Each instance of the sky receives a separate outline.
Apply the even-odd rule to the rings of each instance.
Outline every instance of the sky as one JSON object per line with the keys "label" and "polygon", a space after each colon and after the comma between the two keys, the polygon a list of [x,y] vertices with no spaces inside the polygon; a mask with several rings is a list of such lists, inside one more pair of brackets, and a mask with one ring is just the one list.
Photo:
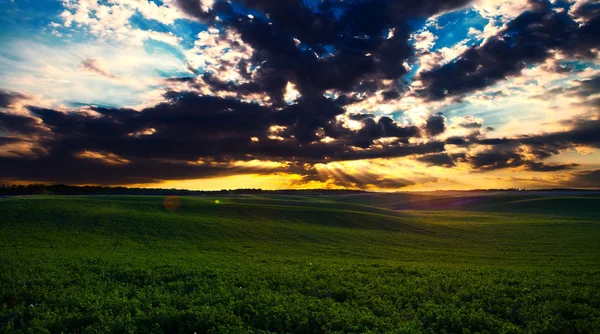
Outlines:
{"label": "sky", "polygon": [[207,190],[243,188],[284,189],[360,189],[374,191],[400,191],[507,188],[600,188],[600,0],[229,0],[0,0],[0,184],[57,183],[80,185],[116,185]]}

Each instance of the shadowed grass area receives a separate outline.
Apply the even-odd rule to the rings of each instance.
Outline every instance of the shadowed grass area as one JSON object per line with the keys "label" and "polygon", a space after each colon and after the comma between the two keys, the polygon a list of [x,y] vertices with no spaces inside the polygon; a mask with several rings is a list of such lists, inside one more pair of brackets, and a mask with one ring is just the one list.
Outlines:
{"label": "shadowed grass area", "polygon": [[[3,302],[0,311],[0,332],[154,332],[197,333],[280,332],[479,332],[600,332],[600,223],[594,209],[584,210],[598,200],[592,197],[518,198],[496,196],[466,210],[392,210],[371,206],[374,196],[364,203],[355,198],[335,196],[295,197],[247,195],[217,198],[184,197],[179,208],[171,212],[163,207],[163,197],[120,196],[54,197],[25,197],[0,200],[0,294]],[[397,200],[377,194],[387,204]]]}

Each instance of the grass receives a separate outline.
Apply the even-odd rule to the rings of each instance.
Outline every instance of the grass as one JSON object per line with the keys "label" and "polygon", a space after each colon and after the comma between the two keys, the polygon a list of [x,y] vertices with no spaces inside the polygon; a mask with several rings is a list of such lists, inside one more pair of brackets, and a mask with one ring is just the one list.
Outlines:
{"label": "grass", "polygon": [[[465,209],[409,210],[411,199],[376,194],[364,196],[236,196],[220,198],[185,197],[176,211],[165,210],[162,197],[121,196],[57,197],[25,197],[0,200],[0,332],[47,333],[143,333],[394,332],[515,332],[600,332],[600,223],[597,209],[600,199],[594,196],[549,198],[500,196],[486,197]],[[411,198],[440,204],[445,198],[427,198],[421,195]],[[389,210],[402,201],[402,211]]]}

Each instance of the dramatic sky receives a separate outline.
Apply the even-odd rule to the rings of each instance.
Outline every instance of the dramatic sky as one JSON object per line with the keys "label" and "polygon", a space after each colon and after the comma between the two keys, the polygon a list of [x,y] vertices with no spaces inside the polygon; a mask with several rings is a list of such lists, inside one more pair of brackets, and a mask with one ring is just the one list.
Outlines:
{"label": "dramatic sky", "polygon": [[594,0],[169,0],[0,0],[0,183],[66,183],[202,189],[241,188],[347,188],[385,191],[483,188],[600,187],[600,1]]}

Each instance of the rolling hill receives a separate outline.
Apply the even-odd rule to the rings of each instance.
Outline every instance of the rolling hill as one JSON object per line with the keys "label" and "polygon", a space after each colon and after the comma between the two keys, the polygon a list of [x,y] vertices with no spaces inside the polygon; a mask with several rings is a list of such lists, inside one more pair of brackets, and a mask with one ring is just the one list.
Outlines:
{"label": "rolling hill", "polygon": [[449,204],[463,199],[411,197],[379,194],[342,196],[289,196],[250,195],[180,198],[178,207],[165,208],[165,197],[137,196],[30,196],[0,199],[0,288],[3,304],[0,314],[0,331],[9,332],[275,332],[454,332],[458,330],[523,332],[540,331],[600,331],[600,276],[600,223],[594,214],[596,197],[537,197],[487,196],[459,210]]}

